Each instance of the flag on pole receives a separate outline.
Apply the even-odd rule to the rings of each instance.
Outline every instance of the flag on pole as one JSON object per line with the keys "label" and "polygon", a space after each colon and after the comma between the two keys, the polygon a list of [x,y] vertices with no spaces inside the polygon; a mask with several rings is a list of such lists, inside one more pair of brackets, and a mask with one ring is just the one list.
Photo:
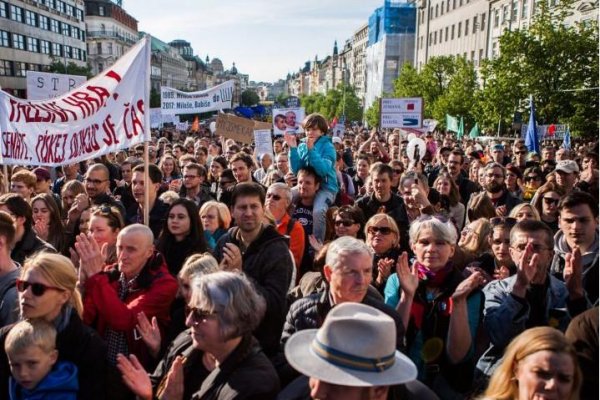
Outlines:
{"label": "flag on pole", "polygon": [[459,132],[458,131],[459,127],[458,126],[458,119],[450,115],[446,114],[446,127],[447,131]]}
{"label": "flag on pole", "polygon": [[535,109],[533,97],[534,96],[530,95],[530,113],[528,126],[525,137],[525,143],[529,151],[529,152],[533,152],[540,153],[539,146],[539,142],[537,132]]}
{"label": "flag on pole", "polygon": [[562,146],[560,146],[569,151],[571,148],[571,139],[569,127],[567,125],[567,127],[563,141]]}
{"label": "flag on pole", "polygon": [[194,132],[198,132],[199,130],[199,116],[195,116],[195,117],[192,124],[191,131]]}
{"label": "flag on pole", "polygon": [[464,135],[464,122],[463,117],[461,117],[460,122],[460,124],[457,133],[457,138],[461,140]]}
{"label": "flag on pole", "polygon": [[480,133],[479,127],[477,122],[471,130],[470,129],[469,137],[473,139],[479,137]]}

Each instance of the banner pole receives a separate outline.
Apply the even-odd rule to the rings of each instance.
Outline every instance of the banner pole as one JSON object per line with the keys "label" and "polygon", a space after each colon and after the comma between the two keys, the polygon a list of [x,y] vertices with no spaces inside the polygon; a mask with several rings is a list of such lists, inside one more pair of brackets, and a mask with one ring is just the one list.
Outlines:
{"label": "banner pole", "polygon": [[144,219],[144,224],[149,227],[149,189],[151,184],[149,177],[149,142],[145,140],[144,145],[144,166],[145,164],[144,171],[144,205],[143,209]]}
{"label": "banner pole", "polygon": [[3,165],[3,169],[4,181],[3,179],[4,187],[4,191],[5,193],[9,193],[9,182],[8,169],[6,164]]}

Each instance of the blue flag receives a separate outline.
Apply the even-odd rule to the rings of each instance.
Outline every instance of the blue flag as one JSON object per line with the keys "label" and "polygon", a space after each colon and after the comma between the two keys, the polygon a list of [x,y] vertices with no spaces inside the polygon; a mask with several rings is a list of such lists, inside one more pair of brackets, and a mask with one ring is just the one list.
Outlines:
{"label": "blue flag", "polygon": [[529,152],[535,152],[540,155],[539,142],[537,134],[537,128],[535,120],[535,109],[533,97],[534,96],[530,95],[530,113],[528,126],[525,137],[525,143],[527,147]]}
{"label": "blue flag", "polygon": [[563,141],[562,146],[560,146],[569,151],[571,148],[571,139],[569,127],[567,127]]}

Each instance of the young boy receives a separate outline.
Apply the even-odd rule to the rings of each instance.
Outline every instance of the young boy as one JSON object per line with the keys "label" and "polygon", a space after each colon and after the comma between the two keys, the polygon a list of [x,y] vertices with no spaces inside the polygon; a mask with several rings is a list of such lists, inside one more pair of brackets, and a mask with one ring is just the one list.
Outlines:
{"label": "young boy", "polygon": [[302,123],[307,138],[301,144],[297,145],[296,135],[285,133],[285,139],[290,149],[289,159],[292,172],[296,174],[300,168],[310,166],[314,168],[322,181],[320,188],[316,195],[313,206],[313,234],[318,241],[324,242],[326,227],[326,211],[334,203],[338,188],[337,176],[335,167],[336,161],[336,152],[330,137],[324,136],[328,129],[327,121],[322,115],[314,113],[307,116]]}
{"label": "young boy", "polygon": [[77,368],[73,363],[63,361],[57,362],[58,352],[55,347],[56,341],[56,329],[49,323],[40,319],[19,322],[11,329],[6,338],[5,349],[8,358],[12,376],[9,382],[9,400],[42,399],[65,400],[76,400],[78,391]]}

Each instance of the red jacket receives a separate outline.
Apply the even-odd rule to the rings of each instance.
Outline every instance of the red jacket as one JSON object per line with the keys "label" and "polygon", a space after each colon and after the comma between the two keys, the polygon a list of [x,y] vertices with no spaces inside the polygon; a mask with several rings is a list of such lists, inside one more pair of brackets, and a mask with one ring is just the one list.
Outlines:
{"label": "red jacket", "polygon": [[134,331],[137,324],[137,314],[143,311],[150,321],[156,315],[163,336],[169,320],[170,305],[175,298],[178,288],[177,280],[170,274],[162,256],[156,252],[146,264],[138,277],[136,285],[129,293],[124,302],[119,299],[118,292],[118,281],[119,273],[116,265],[108,266],[104,271],[89,278],[85,284],[84,308],[83,319],[86,324],[95,328],[103,338],[107,328],[126,333],[128,347],[130,354],[135,354],[144,366],[148,366],[151,361],[151,357],[145,344]]}
{"label": "red jacket", "polygon": [[[291,231],[288,235],[288,224],[291,218],[287,212],[276,226],[277,231],[282,235],[289,236],[289,248],[293,255],[297,272],[299,271],[305,248],[305,234],[302,225],[296,220]],[[299,280],[298,276],[297,280]]]}

